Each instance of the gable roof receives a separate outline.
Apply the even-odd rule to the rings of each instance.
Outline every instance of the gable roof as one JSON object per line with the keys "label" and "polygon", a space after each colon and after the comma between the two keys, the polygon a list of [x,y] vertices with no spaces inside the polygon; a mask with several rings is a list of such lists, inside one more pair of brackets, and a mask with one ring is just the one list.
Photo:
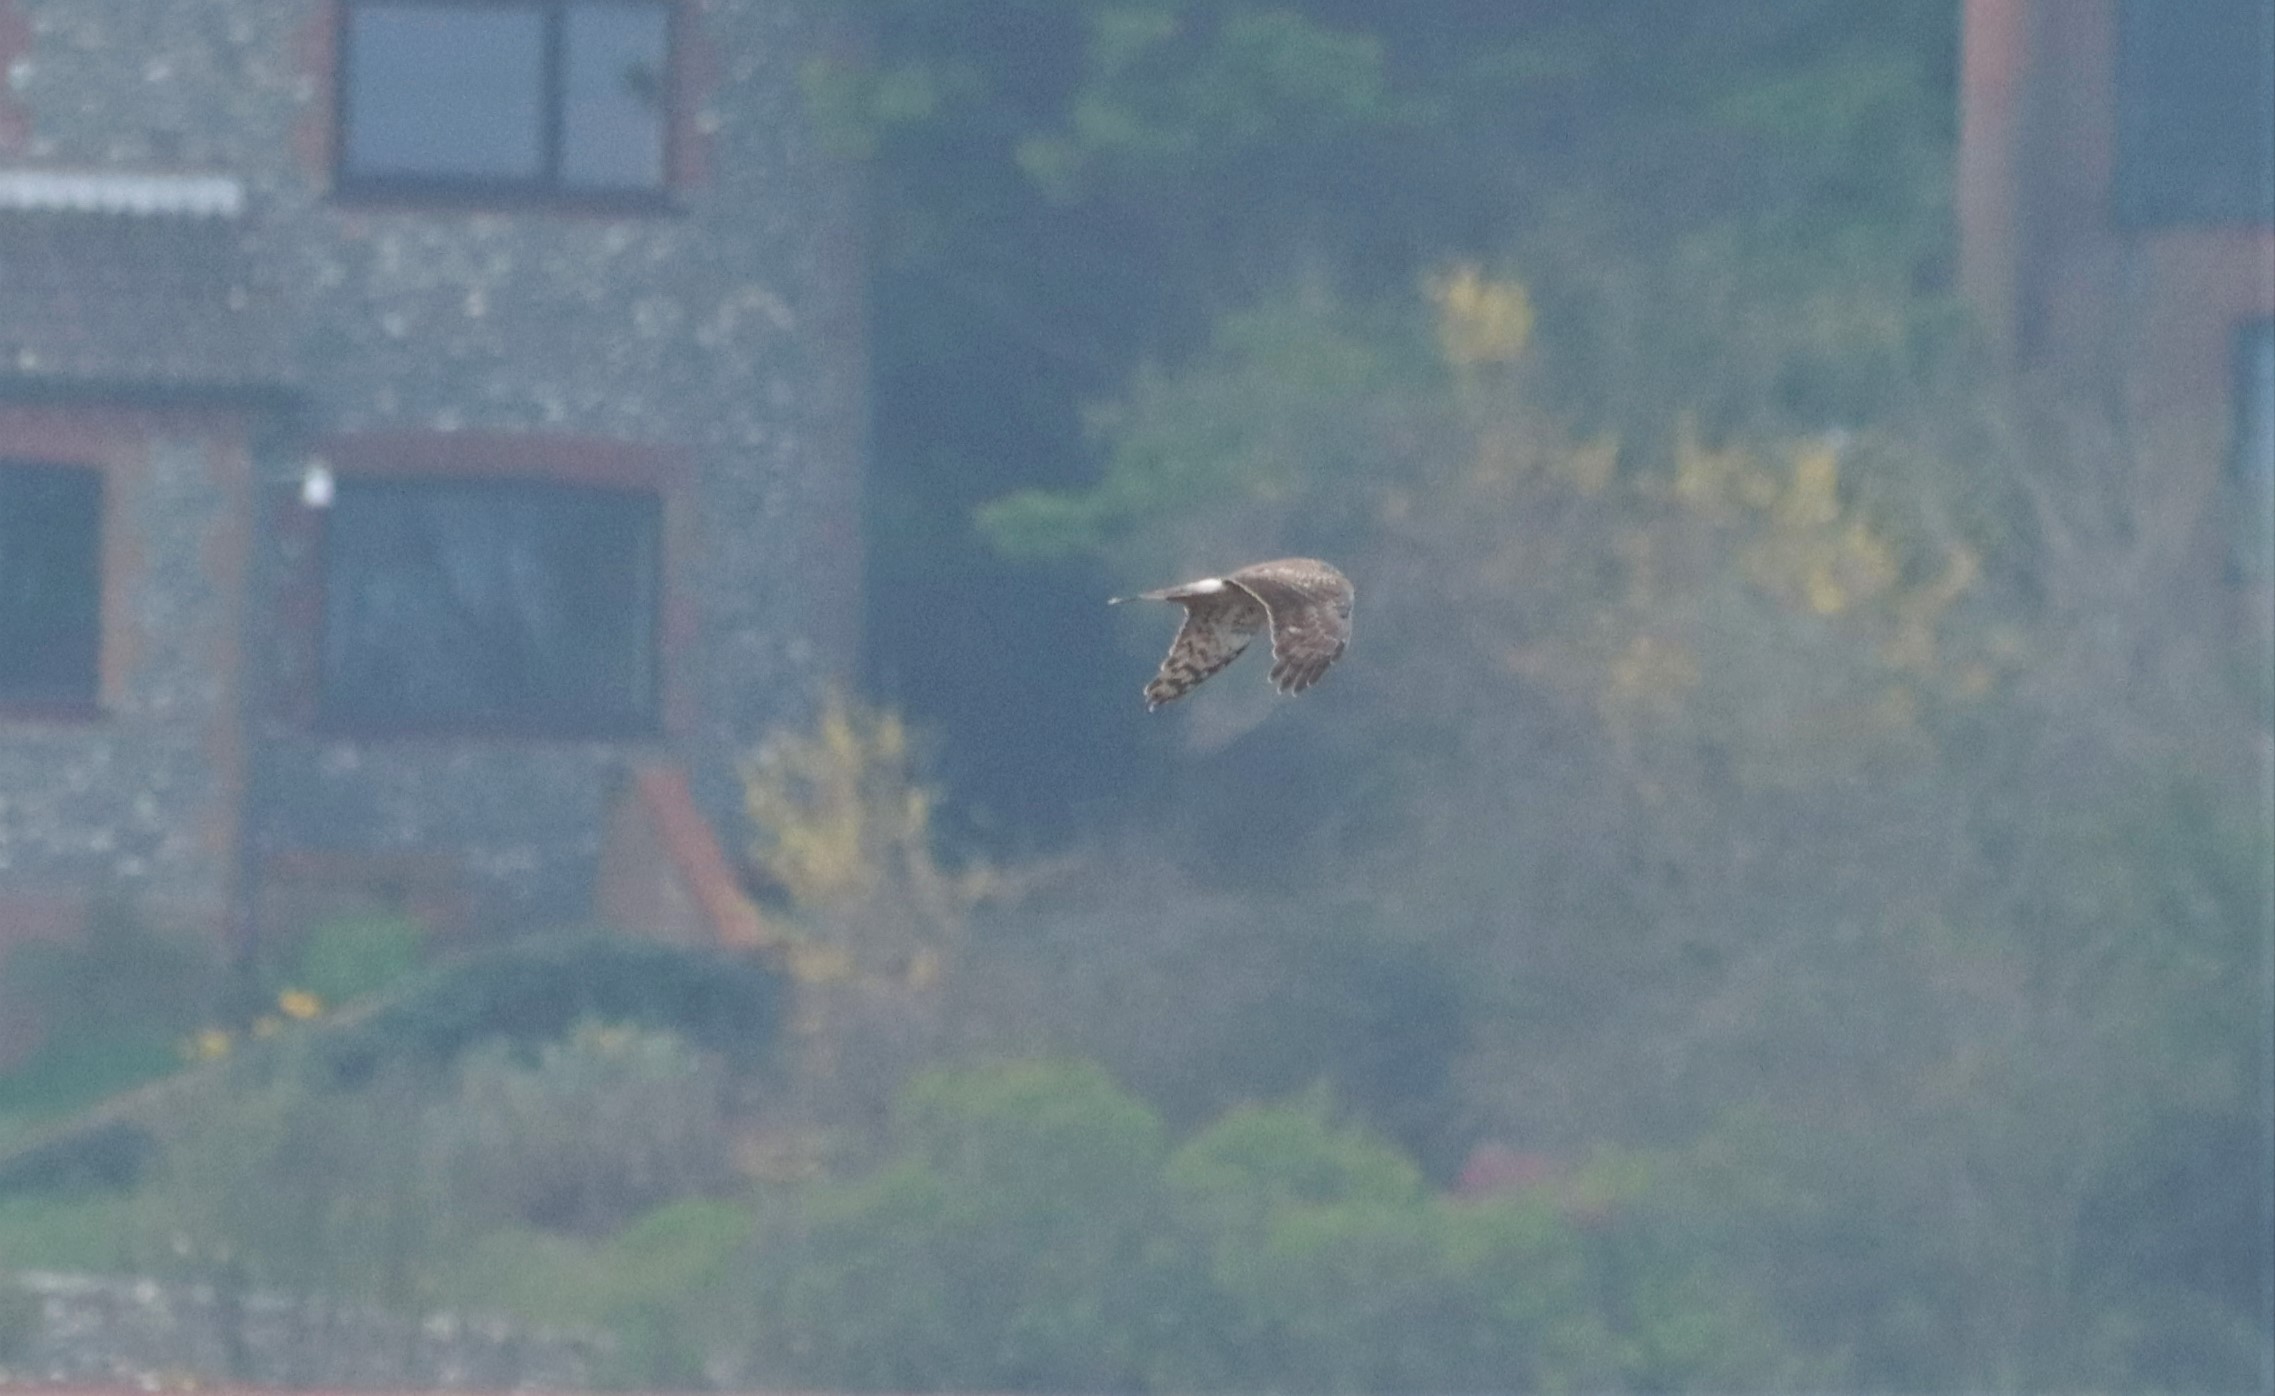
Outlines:
{"label": "gable roof", "polygon": [[124,177],[0,171],[0,394],[90,394],[171,397],[274,393],[290,385],[274,296],[260,284],[242,238],[241,193],[233,181],[159,176]]}

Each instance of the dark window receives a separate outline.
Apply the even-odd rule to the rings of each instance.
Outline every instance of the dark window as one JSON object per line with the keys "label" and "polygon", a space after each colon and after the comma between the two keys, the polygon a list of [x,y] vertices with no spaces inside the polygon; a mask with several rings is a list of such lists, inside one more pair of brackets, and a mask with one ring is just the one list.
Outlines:
{"label": "dark window", "polygon": [[2239,498],[2237,539],[2235,549],[2237,569],[2243,577],[2259,585],[2275,584],[2275,319],[2247,326],[2238,339],[2237,422],[2233,475]]}
{"label": "dark window", "polygon": [[670,14],[668,0],[346,0],[341,41],[339,176],[349,191],[577,196],[655,196],[665,186]]}
{"label": "dark window", "polygon": [[2120,218],[2135,226],[2267,222],[2275,219],[2275,0],[2123,0],[2119,11],[2117,205]]}
{"label": "dark window", "polygon": [[0,703],[90,709],[97,701],[100,624],[100,575],[101,477],[91,468],[0,460]]}
{"label": "dark window", "polygon": [[342,481],[325,524],[321,712],[328,725],[383,731],[518,731],[572,735],[631,735],[653,730],[657,719],[656,640],[661,510],[656,496],[638,491],[544,483],[451,480]]}

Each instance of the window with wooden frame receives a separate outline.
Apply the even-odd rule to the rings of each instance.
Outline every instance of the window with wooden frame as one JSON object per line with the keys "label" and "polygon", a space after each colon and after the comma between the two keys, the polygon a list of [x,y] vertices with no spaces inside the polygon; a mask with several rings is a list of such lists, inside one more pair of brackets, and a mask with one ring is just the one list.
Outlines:
{"label": "window with wooden frame", "polygon": [[97,706],[100,668],[102,476],[92,467],[0,458],[0,707],[90,712]]}
{"label": "window with wooden frame", "polygon": [[347,195],[625,202],[660,202],[667,190],[673,102],[672,61],[674,6],[670,0],[338,0],[336,184]]}
{"label": "window with wooden frame", "polygon": [[651,735],[659,726],[658,654],[662,537],[660,497],[649,491],[522,479],[452,478],[342,479],[323,523],[318,713],[325,728],[366,733],[515,734],[606,737]]}

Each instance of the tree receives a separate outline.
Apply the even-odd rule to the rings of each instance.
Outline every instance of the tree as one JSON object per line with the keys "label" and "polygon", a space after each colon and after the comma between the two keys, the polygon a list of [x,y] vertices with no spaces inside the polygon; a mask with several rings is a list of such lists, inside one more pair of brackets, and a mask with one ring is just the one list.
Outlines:
{"label": "tree", "polygon": [[[1750,0],[1704,12],[1675,0],[1387,7],[1344,0],[1010,0],[989,4],[898,1],[876,7],[879,38],[871,63],[814,70],[810,87],[849,148],[871,152],[880,173],[876,455],[868,670],[880,693],[945,731],[944,777],[1006,842],[1055,837],[1070,812],[1145,785],[1136,730],[1097,675],[1113,654],[1091,608],[1106,584],[1080,554],[1007,564],[970,527],[973,508],[1020,490],[1079,486],[1115,433],[1086,409],[1124,395],[1133,374],[1179,363],[1263,293],[1403,291],[1424,268],[1452,256],[1484,257],[1535,231],[1582,255],[1554,267],[1536,255],[1541,313],[1578,351],[1561,361],[1570,395],[1607,420],[1654,415],[1669,376],[1717,345],[1727,325],[1654,315],[1661,289],[1715,271],[1728,307],[1774,287],[1796,300],[1936,279],[1945,254],[1942,213],[1956,27],[1952,0],[1847,7],[1822,0]],[[1890,359],[1831,375],[1799,352],[1765,390],[1828,421],[1885,392]],[[1021,654],[1016,673],[968,662],[973,652]],[[1732,417],[1757,405],[1734,392],[1717,406]],[[1630,361],[1638,344],[1666,346],[1649,367]],[[1899,322],[1885,355],[1908,352]]]}
{"label": "tree", "polygon": [[[2118,423],[1984,373],[1948,284],[1952,6],[1779,3],[1259,7],[1230,1],[1018,9],[1035,63],[1006,62],[1008,31],[941,39],[962,66],[930,64],[921,18],[879,71],[935,95],[921,116],[878,134],[884,166],[936,139],[896,290],[938,332],[885,353],[907,385],[961,376],[900,443],[953,440],[961,401],[985,400],[993,471],[932,470],[928,526],[971,516],[1000,561],[939,530],[901,554],[933,572],[948,551],[1003,637],[1068,661],[985,721],[1022,726],[1005,744],[938,707],[977,765],[1023,783],[1027,715],[1046,703],[1071,753],[1052,767],[1114,776],[1123,731],[1081,715],[1113,696],[1070,675],[1096,665],[1095,616],[1062,596],[1097,571],[1122,588],[1275,548],[1332,555],[1360,580],[1359,643],[1327,686],[1273,715],[1236,684],[1149,734],[1147,777],[1104,781],[1150,845],[1094,864],[1175,872],[1061,911],[1068,925],[1118,930],[1019,941],[1146,982],[1192,983],[1201,1025],[1272,964],[1257,926],[1353,925],[1370,945],[1413,947],[1458,987],[1444,1132],[1581,1160],[1610,1141],[1654,1162],[1661,1194],[1625,1214],[1621,1256],[1723,1256],[1815,1383],[2026,1384],[2121,1370],[2140,1382],[2246,1382],[2266,1347],[2267,1264],[2193,1219],[2252,1205],[2211,1180],[2266,1175],[2263,963],[2272,931],[2263,793],[2266,687],[2214,625]],[[1406,1351],[1327,1276],[1395,1276],[1425,1328],[1452,1281],[1414,1208],[1376,1200],[1308,1215],[1287,1321],[1332,1312],[1319,1342],[1373,1330],[1315,1383]],[[1115,1016],[1062,1007],[1143,1081],[1177,1078],[1139,1004]],[[1110,993],[1061,968],[1030,981],[1079,1005]],[[1688,1270],[1651,1263],[1652,1292],[1682,1313]],[[1736,1383],[1777,1380],[1773,1343]]]}
{"label": "tree", "polygon": [[[1161,538],[1271,535],[1293,517],[1332,531],[1362,584],[1366,660],[1274,725],[1374,807],[1357,821],[1333,800],[1299,801],[1220,752],[1180,773],[1197,842],[1314,913],[1351,907],[1461,969],[1471,1126],[1565,1153],[1613,1138],[1754,1173],[1654,1219],[1661,1238],[1701,1226],[1752,1271],[1796,1345],[1857,1381],[2069,1381],[2095,1370],[2240,1381],[2266,1332],[2253,1313],[2266,1264],[2202,1232],[2155,1267],[2119,1261],[2122,1237],[2203,1205],[2222,1158],[2243,1177],[2265,1173],[2265,1138],[2249,1130],[2268,1009],[2255,969],[2269,939],[2269,830],[2231,753],[2266,740],[2251,679],[2223,656],[2213,612],[2167,590],[2101,601],[2112,578],[2172,578],[2170,533],[2123,527],[2146,471],[2080,460],[2081,413],[1942,378],[1935,397],[1851,432],[1708,433],[1693,412],[1638,440],[1575,431],[1516,281],[1459,266],[1420,288],[1403,329],[1327,297],[1269,304],[1229,327],[1189,371],[1144,381],[1114,423],[1120,448],[1093,489],[1014,497],[986,516],[1008,542],[1089,548],[1132,577],[1158,568]],[[2067,424],[2051,450],[2000,423],[2034,410]],[[2198,1341],[2185,1347],[2145,1338],[2185,1310]]]}

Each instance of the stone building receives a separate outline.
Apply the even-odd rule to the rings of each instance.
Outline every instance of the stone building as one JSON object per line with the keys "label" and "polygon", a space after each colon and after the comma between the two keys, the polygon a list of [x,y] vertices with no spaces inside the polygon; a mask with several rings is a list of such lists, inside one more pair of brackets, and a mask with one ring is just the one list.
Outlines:
{"label": "stone building", "polygon": [[2005,365],[2100,409],[2160,474],[2159,489],[2177,519],[2208,524],[2205,556],[2246,577],[2264,603],[2275,511],[2275,0],[1963,0],[1961,124],[1956,195],[1962,282]]}
{"label": "stone building", "polygon": [[0,943],[72,931],[96,896],[125,895],[153,922],[246,936],[339,900],[400,905],[474,932],[645,914],[665,933],[702,934],[733,922],[720,851],[738,836],[734,756],[850,664],[860,575],[858,508],[865,417],[859,179],[808,121],[800,69],[860,38],[824,0],[0,0]]}

